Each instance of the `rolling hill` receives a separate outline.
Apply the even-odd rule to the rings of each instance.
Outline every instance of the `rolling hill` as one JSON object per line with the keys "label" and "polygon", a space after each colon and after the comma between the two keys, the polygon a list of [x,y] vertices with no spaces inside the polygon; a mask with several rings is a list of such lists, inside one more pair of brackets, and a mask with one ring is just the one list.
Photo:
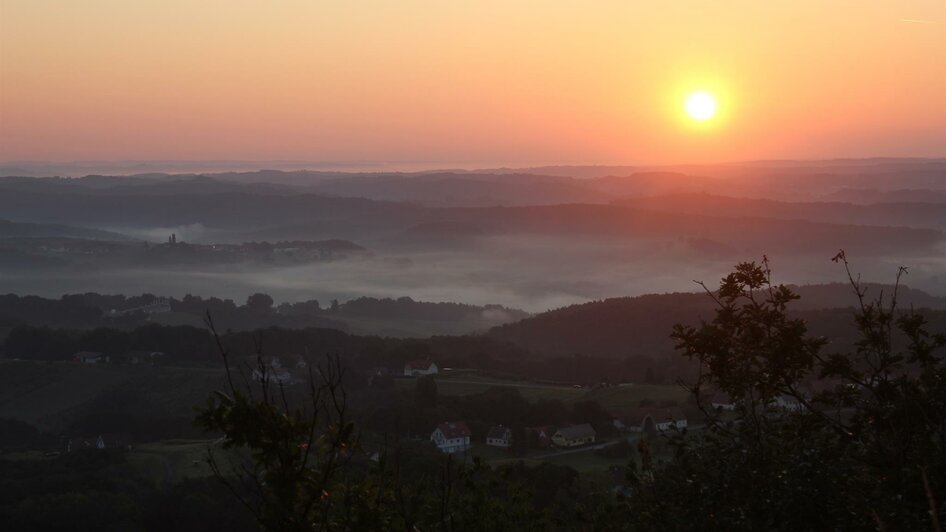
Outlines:
{"label": "rolling hill", "polygon": [[[536,353],[561,356],[580,354],[611,358],[622,358],[630,356],[672,356],[675,349],[670,336],[673,326],[678,323],[697,325],[701,319],[713,319],[716,304],[704,293],[675,293],[616,298],[570,306],[538,314],[523,320],[493,328],[487,335],[494,339],[503,340]],[[834,340],[833,349],[852,339],[854,306],[857,302],[849,286],[841,284],[792,287],[802,297],[789,308],[797,315],[808,320],[813,334],[826,336]],[[924,311],[934,325],[931,330],[946,330],[946,298],[930,296],[924,292],[903,287],[898,295],[901,308],[913,306]],[[889,295],[892,286],[869,284],[868,295],[875,298],[883,289]]]}

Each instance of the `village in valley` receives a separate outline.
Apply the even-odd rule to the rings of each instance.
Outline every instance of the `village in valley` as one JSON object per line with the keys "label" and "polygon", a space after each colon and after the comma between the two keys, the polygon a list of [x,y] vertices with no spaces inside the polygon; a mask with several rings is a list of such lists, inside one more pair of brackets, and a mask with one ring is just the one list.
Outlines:
{"label": "village in valley", "polygon": [[[369,387],[393,380],[395,390],[418,389],[425,385],[434,387],[434,393],[459,398],[504,389],[533,401],[559,401],[593,406],[584,419],[576,408],[569,422],[554,425],[525,423],[518,426],[487,424],[481,419],[475,424],[479,429],[477,435],[465,419],[443,420],[430,428],[429,435],[412,433],[409,438],[428,442],[442,453],[468,457],[479,456],[494,464],[520,459],[532,462],[561,461],[585,472],[617,467],[627,458],[629,445],[638,443],[643,432],[651,436],[685,436],[689,431],[702,429],[698,420],[704,416],[682,388],[675,384],[598,383],[590,385],[510,380],[490,376],[480,371],[442,368],[430,359],[407,361],[401,373],[392,368],[374,367],[368,381]],[[304,387],[311,373],[305,356],[246,356],[239,362],[250,382],[290,390]],[[114,358],[99,352],[80,351],[72,357],[72,364],[112,369],[138,367],[145,371],[174,371],[166,365],[164,353],[157,351],[136,351]],[[70,452],[76,449],[135,449],[134,437],[128,433],[91,433],[63,435],[62,451]],[[736,407],[724,394],[713,394],[705,408],[724,415]],[[793,412],[802,409],[797,399],[780,397],[771,406],[774,412]],[[664,398],[658,402],[651,396]]]}
{"label": "village in valley", "polygon": [[[261,408],[285,420],[284,412],[308,412],[313,399],[335,386],[344,406],[337,415],[350,419],[355,442],[338,454],[360,471],[404,466],[417,475],[440,475],[444,468],[528,476],[545,499],[571,509],[577,496],[586,502],[633,497],[628,478],[645,469],[657,480],[675,465],[680,448],[701,443],[719,427],[742,428],[748,416],[785,424],[807,415],[848,415],[819,401],[837,384],[830,380],[806,379],[789,395],[775,394],[764,402],[740,402],[711,385],[694,394],[695,369],[660,354],[603,358],[576,353],[557,356],[538,353],[486,334],[416,338],[350,334],[336,329],[286,327],[296,315],[309,319],[360,317],[357,308],[403,318],[451,311],[460,316],[499,308],[421,303],[408,299],[364,299],[322,306],[316,301],[277,304],[262,292],[248,296],[246,303],[196,297],[116,296],[88,293],[53,299],[0,295],[0,308],[32,320],[36,325],[19,324],[7,328],[0,365],[0,453],[11,464],[53,468],[75,463],[122,469],[143,486],[165,486],[214,481],[218,470],[207,457],[241,460],[230,440],[195,423],[195,406],[235,397],[270,398]],[[175,318],[198,318],[194,308],[213,307],[202,329],[188,325],[163,325]],[[305,449],[304,436],[290,434],[289,449]],[[266,320],[274,325],[247,330],[240,325]],[[85,324],[85,328],[54,329],[60,323]]]}
{"label": "village in valley", "polygon": [[[697,419],[703,416],[693,404],[685,405],[672,400],[665,400],[658,406],[651,398],[640,399],[637,407],[616,407],[609,424],[596,430],[591,422],[577,422],[558,426],[548,425],[520,427],[515,436],[513,428],[499,424],[490,426],[484,437],[477,438],[464,420],[443,421],[433,428],[429,438],[443,454],[486,455],[499,464],[509,458],[539,461],[581,452],[604,458],[601,463],[606,463],[609,456],[623,456],[627,453],[607,453],[609,447],[623,449],[629,444],[638,442],[642,432],[654,437],[661,435],[686,435],[689,430],[702,428],[700,424],[690,425],[688,413]],[[406,385],[413,379],[431,379],[449,390],[452,384],[469,385],[471,380],[483,376],[439,366],[431,360],[415,360],[406,363],[401,381]],[[628,398],[639,394],[632,383],[611,384],[601,383],[587,387],[580,385],[518,383],[518,385],[548,393],[580,394],[592,397],[595,390],[621,390]],[[737,407],[725,394],[717,393],[710,396],[706,409],[724,415]],[[769,407],[772,412],[793,412],[802,409],[797,399],[780,397]],[[516,386],[517,384],[495,380],[490,385]],[[665,385],[664,394],[675,387],[682,391],[678,385]],[[516,435],[525,441],[514,447]],[[645,385],[637,385],[645,390],[652,388]],[[613,464],[610,469],[618,471]]]}
{"label": "village in valley", "polygon": [[[476,457],[495,465],[517,461],[566,465],[587,476],[617,479],[642,431],[658,434],[685,434],[689,427],[684,408],[685,392],[676,385],[619,384],[587,386],[578,384],[535,382],[500,378],[480,371],[441,367],[432,360],[409,361],[401,368],[373,368],[368,376],[366,395],[377,389],[391,397],[416,395],[417,388],[433,384],[442,403],[449,400],[461,402],[496,393],[523,399],[537,405],[581,405],[601,398],[605,407],[594,404],[587,419],[577,409],[558,424],[543,423],[548,418],[537,418],[535,423],[510,423],[481,414],[475,419],[452,418],[432,421],[424,433],[422,423],[408,427],[402,437],[467,462]],[[36,399],[46,389],[58,388],[56,400],[47,397],[38,418],[49,421],[75,414],[55,413],[59,403],[68,403],[105,384],[147,382],[147,394],[165,403],[180,401],[180,410],[191,409],[191,398],[198,398],[203,390],[212,391],[222,376],[220,369],[180,368],[161,351],[142,350],[114,356],[92,351],[77,351],[69,361],[55,362],[6,361],[3,365],[14,378],[18,372],[43,370],[50,384],[28,392],[22,400],[42,403]],[[66,430],[43,446],[48,456],[85,450],[121,450],[143,464],[171,462],[172,468],[161,475],[189,477],[207,474],[205,461],[199,456],[210,442],[192,436],[184,439],[141,439],[127,431],[114,431],[109,421],[94,421],[108,412],[121,411],[121,405],[103,405],[84,415],[93,421],[69,422]],[[234,360],[239,375],[254,386],[264,385],[285,390],[291,398],[304,393],[313,370],[318,373],[318,363],[303,356],[263,356],[247,355]],[[664,397],[659,404],[641,394]],[[372,454],[381,447],[371,443],[365,447]]]}

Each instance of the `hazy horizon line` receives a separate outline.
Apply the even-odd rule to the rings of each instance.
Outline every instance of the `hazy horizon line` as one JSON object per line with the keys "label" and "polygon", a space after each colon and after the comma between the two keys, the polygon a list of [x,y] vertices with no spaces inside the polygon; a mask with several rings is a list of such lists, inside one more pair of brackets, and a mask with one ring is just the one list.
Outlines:
{"label": "hazy horizon line", "polygon": [[811,163],[842,163],[908,161],[941,162],[946,161],[946,154],[936,156],[885,156],[814,158],[769,158],[693,163],[649,162],[514,162],[489,163],[465,161],[412,160],[391,161],[375,160],[343,160],[339,161],[294,159],[88,159],[63,161],[51,160],[0,160],[0,171],[3,177],[15,177],[15,168],[4,168],[22,166],[26,170],[38,170],[45,166],[62,170],[70,169],[74,171],[98,170],[105,171],[114,166],[115,175],[134,175],[140,173],[247,172],[268,170],[287,172],[374,172],[381,173],[396,172],[411,173],[437,171],[484,172],[527,170],[547,168],[616,168],[706,167],[710,166]]}

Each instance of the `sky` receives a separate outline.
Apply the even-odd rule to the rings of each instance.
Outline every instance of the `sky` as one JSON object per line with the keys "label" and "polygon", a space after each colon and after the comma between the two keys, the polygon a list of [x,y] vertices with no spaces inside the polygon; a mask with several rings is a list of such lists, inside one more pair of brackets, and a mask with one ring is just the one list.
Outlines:
{"label": "sky", "polygon": [[[0,0],[0,161],[189,160],[421,161],[454,165],[599,164],[669,164],[763,159],[946,155],[946,0],[660,0],[546,0],[540,1],[336,0]],[[694,91],[706,91],[718,101],[718,114],[706,122],[695,122],[684,113],[684,99]]]}

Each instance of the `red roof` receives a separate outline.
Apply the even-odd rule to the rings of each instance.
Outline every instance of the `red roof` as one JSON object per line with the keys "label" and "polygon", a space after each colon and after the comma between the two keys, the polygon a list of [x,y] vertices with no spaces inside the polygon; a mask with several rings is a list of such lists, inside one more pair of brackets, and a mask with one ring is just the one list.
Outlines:
{"label": "red roof", "polygon": [[472,436],[471,435],[471,431],[464,422],[460,421],[458,422],[445,422],[438,425],[437,427],[443,434],[446,439],[452,439]]}

